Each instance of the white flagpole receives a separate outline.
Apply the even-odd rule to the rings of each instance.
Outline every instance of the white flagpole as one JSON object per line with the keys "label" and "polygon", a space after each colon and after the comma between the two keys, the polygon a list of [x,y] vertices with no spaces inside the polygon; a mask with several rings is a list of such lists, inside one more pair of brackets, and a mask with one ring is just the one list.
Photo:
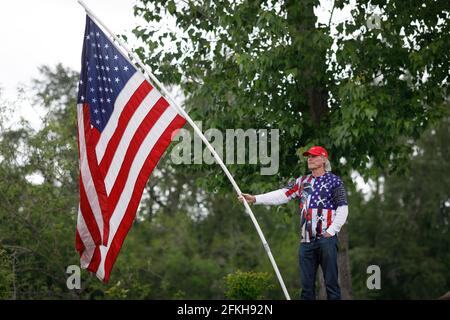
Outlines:
{"label": "white flagpole", "polygon": [[[189,123],[205,144],[223,170],[233,186],[239,197],[242,193],[242,192],[220,157],[200,130],[184,109],[179,106],[171,96],[170,94],[160,82],[153,74],[146,65],[144,65],[137,55],[130,51],[123,41],[110,31],[92,11],[86,6],[82,0],[78,0],[79,4],[83,7],[88,15],[105,29],[119,44],[136,62],[147,74],[153,82],[157,84],[160,89],[170,101],[171,105],[175,106],[177,109]],[[267,254],[276,274],[285,296],[287,300],[291,300],[281,275],[272,254],[269,246],[257,221],[249,205],[246,201],[242,201],[254,225],[263,244],[263,246]],[[128,59],[130,63],[136,67],[135,63]]]}

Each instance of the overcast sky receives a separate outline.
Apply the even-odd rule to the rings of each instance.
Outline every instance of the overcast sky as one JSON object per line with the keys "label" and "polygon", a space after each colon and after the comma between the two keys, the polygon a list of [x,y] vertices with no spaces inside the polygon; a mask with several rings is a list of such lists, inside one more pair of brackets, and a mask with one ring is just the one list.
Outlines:
{"label": "overcast sky", "polygon": [[[53,66],[59,62],[76,70],[80,70],[80,63],[85,20],[85,12],[76,0],[0,0],[0,7],[0,87],[4,87],[4,95],[9,98],[15,95],[15,89],[20,82],[27,83],[34,77],[38,76],[37,67],[43,64]],[[135,25],[136,19],[133,15],[133,6],[136,0],[84,0],[85,4],[115,33],[130,34]]]}

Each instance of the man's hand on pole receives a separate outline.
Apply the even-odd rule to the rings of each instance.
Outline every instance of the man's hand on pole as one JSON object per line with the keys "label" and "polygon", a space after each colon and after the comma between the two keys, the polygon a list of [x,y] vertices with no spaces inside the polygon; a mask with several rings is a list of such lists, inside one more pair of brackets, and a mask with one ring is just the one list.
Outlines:
{"label": "man's hand on pole", "polygon": [[238,198],[242,203],[244,200],[244,199],[249,203],[251,204],[255,202],[256,201],[256,197],[252,195],[244,193],[242,193],[240,197],[239,195]]}

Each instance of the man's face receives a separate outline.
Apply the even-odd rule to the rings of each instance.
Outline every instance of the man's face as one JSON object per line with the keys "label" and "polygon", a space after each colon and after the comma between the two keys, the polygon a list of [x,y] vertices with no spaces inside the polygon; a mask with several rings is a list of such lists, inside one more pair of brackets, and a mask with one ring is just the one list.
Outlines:
{"label": "man's face", "polygon": [[324,167],[325,162],[325,158],[322,156],[307,155],[308,167],[311,170],[317,169],[323,167]]}

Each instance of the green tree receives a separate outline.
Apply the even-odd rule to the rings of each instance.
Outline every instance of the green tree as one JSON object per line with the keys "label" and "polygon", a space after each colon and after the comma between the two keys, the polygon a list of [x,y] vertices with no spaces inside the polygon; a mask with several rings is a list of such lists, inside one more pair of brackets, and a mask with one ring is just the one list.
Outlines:
{"label": "green tree", "polygon": [[[332,160],[340,163],[336,171],[350,184],[350,170],[355,169],[366,177],[375,177],[380,172],[404,169],[413,150],[414,142],[428,125],[448,112],[443,103],[447,98],[447,78],[449,71],[449,3],[445,1],[428,2],[412,1],[408,6],[402,1],[359,1],[352,10],[352,21],[336,25],[338,33],[332,38],[329,25],[319,24],[313,9],[319,5],[319,0],[295,1],[185,1],[163,0],[155,1],[141,0],[135,7],[135,15],[144,19],[147,23],[134,29],[135,36],[145,44],[135,50],[165,84],[180,86],[185,96],[185,105],[194,119],[206,119],[207,127],[225,128],[280,128],[280,173],[269,178],[258,175],[259,166],[230,165],[230,169],[249,192],[259,192],[273,188],[274,184],[305,171],[305,162],[294,156],[312,144],[321,144],[331,150]],[[344,298],[351,296],[347,251],[347,235],[345,227],[340,236],[344,250],[340,253],[341,277]],[[229,188],[228,182],[220,177],[220,168],[197,166],[187,170],[207,172],[203,184],[211,189],[218,186]],[[368,21],[373,15],[373,5],[379,9],[381,25],[375,29],[370,27]],[[347,1],[334,1],[333,8],[342,8],[349,5]],[[164,27],[166,21],[176,21],[175,31]]]}
{"label": "green tree", "polygon": [[[313,9],[319,5],[318,0],[298,1],[220,1],[177,2],[170,0],[151,1],[140,0],[135,7],[135,15],[144,18],[148,23],[135,29],[134,34],[146,44],[136,50],[145,63],[149,65],[164,83],[180,86],[186,98],[185,104],[194,119],[207,121],[208,127],[227,128],[279,128],[281,132],[280,177],[290,177],[295,170],[303,171],[306,165],[293,156],[297,150],[313,143],[323,144],[331,150],[334,162],[343,157],[347,160],[340,164],[338,171],[345,174],[356,167],[361,174],[376,176],[377,170],[395,169],[403,166],[405,158],[412,154],[413,140],[419,137],[428,124],[442,117],[448,108],[443,104],[447,98],[447,79],[449,72],[449,1],[409,1],[409,6],[403,1],[360,1],[352,8],[352,19],[336,24],[337,33],[331,36],[330,26],[319,24]],[[267,177],[256,178],[257,166],[230,166],[244,182],[267,181]],[[164,22],[173,20],[177,23],[175,30],[164,28]],[[347,1],[334,1],[335,10],[348,6]],[[370,23],[375,17],[376,8],[379,12],[379,24]],[[217,167],[200,168],[216,172]],[[332,48],[333,41],[337,49]]]}
{"label": "green tree", "polygon": [[[7,125],[7,119],[3,119],[2,124],[3,129],[0,135],[0,153],[1,157],[0,170],[0,215],[2,223],[0,227],[0,242],[12,260],[14,269],[15,285],[14,297],[23,299],[32,298],[77,298],[79,293],[68,290],[66,286],[66,266],[78,263],[73,251],[74,237],[78,199],[78,175],[77,150],[75,137],[76,130],[74,109],[65,107],[74,103],[77,74],[58,65],[54,68],[42,67],[40,71],[42,78],[34,82],[31,90],[36,93],[34,102],[49,113],[43,118],[42,129],[36,130],[25,120],[13,125]],[[25,102],[17,101],[17,106]]]}
{"label": "green tree", "polygon": [[[450,217],[448,212],[450,193],[449,162],[450,148],[448,142],[450,131],[450,118],[444,118],[436,128],[427,130],[416,146],[417,154],[411,159],[411,170],[408,176],[396,175],[387,176],[379,180],[377,189],[371,199],[366,202],[360,195],[356,194],[350,200],[355,210],[353,215],[349,217],[352,270],[354,272],[353,285],[356,298],[404,299],[437,299],[450,289],[450,257],[448,250],[450,243]],[[378,265],[381,270],[381,290],[368,290],[366,286],[366,268],[370,265]]]}
{"label": "green tree", "polygon": [[0,299],[10,299],[14,297],[14,275],[11,258],[4,249],[0,249]]}
{"label": "green tree", "polygon": [[[133,227],[125,241],[108,284],[101,283],[94,275],[82,271],[82,290],[69,290],[66,286],[67,275],[65,271],[68,265],[79,265],[79,259],[74,247],[75,228],[78,204],[78,167],[76,139],[75,89],[78,78],[77,73],[59,65],[55,67],[42,67],[40,77],[34,82],[32,92],[37,107],[44,108],[47,112],[39,129],[32,128],[25,120],[8,127],[9,112],[2,109],[0,116],[2,130],[0,134],[0,221],[0,243],[4,251],[0,265],[2,295],[15,299],[173,299],[183,298],[196,299],[223,299],[225,290],[224,277],[238,269],[272,272],[250,220],[243,218],[233,194],[205,192],[196,182],[203,174],[187,174],[173,169],[164,157],[149,181]],[[280,250],[296,243],[295,231],[282,221],[291,218],[282,214],[272,215],[261,207],[263,229],[271,226],[269,236],[274,239],[273,247]],[[294,257],[286,252],[280,259],[289,261],[288,280],[292,288],[297,282],[297,270]],[[280,297],[278,290],[268,290],[267,295],[272,298]],[[26,103],[18,100],[17,108]]]}

